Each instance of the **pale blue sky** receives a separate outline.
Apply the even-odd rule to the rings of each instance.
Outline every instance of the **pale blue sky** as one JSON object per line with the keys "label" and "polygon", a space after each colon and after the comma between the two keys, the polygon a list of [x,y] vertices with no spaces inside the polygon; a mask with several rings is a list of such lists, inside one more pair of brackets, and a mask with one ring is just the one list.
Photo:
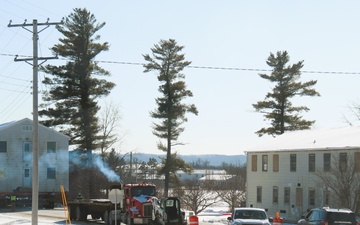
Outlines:
{"label": "pale blue sky", "polygon": [[[106,22],[106,26],[100,31],[101,41],[110,43],[110,50],[99,55],[97,60],[117,62],[99,64],[113,74],[109,79],[117,84],[110,96],[100,100],[101,105],[106,101],[119,105],[122,117],[119,133],[125,135],[121,144],[114,146],[123,153],[130,152],[162,153],[156,148],[157,139],[152,133],[151,124],[154,120],[148,114],[156,107],[155,98],[160,95],[157,90],[159,85],[155,73],[143,73],[143,67],[138,65],[128,65],[120,63],[144,63],[142,54],[150,53],[150,48],[162,39],[172,38],[185,47],[183,52],[187,60],[192,61],[192,66],[236,68],[242,70],[208,69],[189,68],[184,71],[188,87],[195,96],[186,100],[197,105],[199,112],[198,116],[188,115],[189,120],[185,125],[185,131],[178,140],[187,144],[174,148],[180,154],[240,154],[259,143],[271,139],[267,136],[258,138],[254,133],[262,127],[268,126],[261,115],[253,111],[252,104],[263,99],[272,86],[266,81],[260,78],[257,71],[250,71],[246,69],[271,69],[265,64],[270,52],[287,50],[292,64],[304,59],[304,71],[319,71],[314,73],[303,73],[302,82],[312,79],[319,80],[315,88],[320,92],[321,97],[306,97],[293,99],[294,105],[307,105],[311,110],[303,115],[305,119],[316,120],[315,128],[347,126],[343,118],[345,114],[355,125],[359,125],[348,108],[349,104],[359,102],[360,66],[360,26],[359,1],[312,1],[308,0],[296,1],[281,0],[245,1],[236,0],[226,1],[196,0],[164,1],[116,1],[64,0],[60,1],[0,0],[0,98],[1,104],[0,123],[21,119],[25,117],[32,119],[32,99],[31,94],[32,67],[24,62],[13,62],[14,55],[32,56],[32,34],[20,27],[8,28],[9,19],[14,24],[23,23],[26,18],[29,23],[34,19],[44,23],[49,17],[51,22],[57,22],[69,14],[77,7],[86,8],[93,13],[99,22]],[[39,55],[43,57],[51,56],[50,47],[57,43],[60,35],[52,25],[39,34]],[[62,64],[64,60],[52,60],[45,63]],[[353,72],[358,74],[322,73],[317,72]],[[39,84],[40,91],[46,89],[45,85]],[[39,80],[43,79],[45,74],[39,73]]]}

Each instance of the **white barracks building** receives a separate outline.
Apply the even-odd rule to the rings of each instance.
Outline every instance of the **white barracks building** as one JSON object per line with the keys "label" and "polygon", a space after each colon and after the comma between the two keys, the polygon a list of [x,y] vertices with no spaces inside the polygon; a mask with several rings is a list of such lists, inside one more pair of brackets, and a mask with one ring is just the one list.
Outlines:
{"label": "white barracks building", "polygon": [[296,222],[307,209],[326,206],[337,207],[332,200],[331,193],[331,189],[320,186],[318,182],[319,178],[315,174],[315,170],[329,171],[335,160],[343,160],[346,164],[349,157],[354,157],[355,163],[360,165],[360,127],[346,127],[342,128],[324,129],[309,130],[289,132],[279,136],[257,147],[247,151],[247,207],[257,207],[266,209],[269,216],[275,216],[275,212],[280,212],[280,216],[287,221]]}

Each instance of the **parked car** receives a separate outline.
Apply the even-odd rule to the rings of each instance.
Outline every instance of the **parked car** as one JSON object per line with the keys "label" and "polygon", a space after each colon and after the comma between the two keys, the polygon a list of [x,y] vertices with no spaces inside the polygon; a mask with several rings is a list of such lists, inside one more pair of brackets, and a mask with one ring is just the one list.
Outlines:
{"label": "parked car", "polygon": [[231,217],[228,217],[228,221],[230,221],[232,225],[244,225],[248,224],[255,225],[271,225],[269,221],[268,216],[265,210],[260,208],[254,208],[242,207],[240,208],[235,208],[233,212]]}
{"label": "parked car", "polygon": [[312,209],[302,218],[296,223],[299,225],[357,225],[358,223],[356,219],[356,216],[351,210],[347,209],[338,209],[325,207],[323,208],[316,208]]}

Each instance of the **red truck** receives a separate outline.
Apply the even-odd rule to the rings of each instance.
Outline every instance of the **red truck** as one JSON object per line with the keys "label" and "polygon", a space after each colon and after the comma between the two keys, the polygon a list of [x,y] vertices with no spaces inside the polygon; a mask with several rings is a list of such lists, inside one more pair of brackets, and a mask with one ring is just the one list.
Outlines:
{"label": "red truck", "polygon": [[[174,197],[165,199],[161,201],[156,197],[156,188],[155,184],[143,183],[137,184],[118,184],[110,186],[109,199],[77,199],[68,202],[68,207],[70,219],[73,220],[85,221],[90,214],[92,219],[100,219],[104,221],[106,225],[120,224],[120,222],[130,225],[140,225],[144,224],[155,225],[183,225],[184,217],[184,213],[181,212],[179,199]],[[172,199],[171,203],[165,201]]]}

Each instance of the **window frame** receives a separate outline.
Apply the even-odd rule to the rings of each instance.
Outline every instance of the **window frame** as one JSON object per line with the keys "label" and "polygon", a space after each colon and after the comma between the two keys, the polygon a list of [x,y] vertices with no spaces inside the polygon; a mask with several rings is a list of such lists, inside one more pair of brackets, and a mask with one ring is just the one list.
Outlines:
{"label": "window frame", "polygon": [[316,154],[314,153],[309,153],[308,158],[308,171],[311,172],[315,172],[316,162]]}
{"label": "window frame", "polygon": [[252,161],[251,159],[252,164],[251,167],[251,171],[256,172],[257,172],[257,155],[255,154],[253,155],[252,156]]}
{"label": "window frame", "polygon": [[47,170],[47,179],[56,179],[56,168],[54,167],[48,167]]}
{"label": "window frame", "polygon": [[279,172],[279,154],[273,154],[273,172]]}
{"label": "window frame", "polygon": [[290,172],[296,172],[296,165],[297,167],[296,163],[297,164],[296,160],[297,162],[297,158],[296,154],[290,154]]}
{"label": "window frame", "polygon": [[262,155],[262,170],[263,172],[267,172],[268,170],[268,155]]}
{"label": "window frame", "polygon": [[261,186],[257,186],[257,190],[256,188],[257,192],[257,194],[256,199],[257,203],[262,203],[262,187]]}
{"label": "window frame", "polygon": [[315,206],[315,200],[316,196],[315,193],[315,189],[311,188],[309,188],[308,193],[308,201],[310,206]]}
{"label": "window frame", "polygon": [[290,187],[284,187],[284,204],[288,204],[286,205],[290,204],[290,196],[291,198],[290,193]]}
{"label": "window frame", "polygon": [[323,156],[323,171],[325,172],[329,172],[331,169],[331,153],[324,153]]}
{"label": "window frame", "polygon": [[339,167],[341,172],[342,172],[346,171],[348,166],[347,163],[348,165],[347,159],[348,161],[348,157],[347,153],[343,152],[339,153]]}
{"label": "window frame", "polygon": [[273,186],[272,201],[273,204],[278,204],[279,202],[279,187],[275,186]]}
{"label": "window frame", "polygon": [[[47,141],[47,153],[56,153],[57,144],[56,141]],[[55,146],[50,146],[53,145]]]}
{"label": "window frame", "polygon": [[7,141],[0,141],[0,153],[7,153]]}

